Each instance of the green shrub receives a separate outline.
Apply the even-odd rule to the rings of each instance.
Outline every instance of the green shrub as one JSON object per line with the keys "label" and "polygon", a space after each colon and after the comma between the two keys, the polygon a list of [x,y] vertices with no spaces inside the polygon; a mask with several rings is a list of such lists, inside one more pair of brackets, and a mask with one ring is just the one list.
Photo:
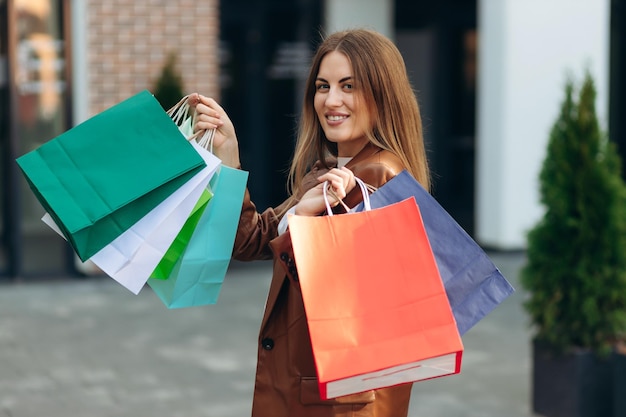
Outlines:
{"label": "green shrub", "polygon": [[177,59],[177,55],[174,53],[170,53],[155,84],[153,91],[154,96],[165,110],[167,110],[174,106],[184,96],[183,89],[183,81],[182,76],[176,67]]}
{"label": "green shrub", "polygon": [[621,163],[615,146],[600,129],[595,110],[596,89],[592,78],[587,72],[576,100],[574,83],[570,80],[565,85],[565,95],[560,114],[550,133],[546,157],[539,176],[541,201],[545,209],[545,214],[529,233],[527,243],[527,263],[521,270],[521,284],[530,294],[525,304],[535,331],[535,340],[558,353],[578,348],[589,349],[598,353],[608,353],[618,340],[624,340],[626,329],[626,188],[621,176]]}

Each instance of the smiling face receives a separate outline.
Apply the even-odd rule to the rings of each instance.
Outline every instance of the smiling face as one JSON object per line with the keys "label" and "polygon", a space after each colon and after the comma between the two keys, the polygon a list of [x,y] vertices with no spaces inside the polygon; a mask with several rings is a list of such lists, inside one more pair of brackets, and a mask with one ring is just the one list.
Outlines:
{"label": "smiling face", "polygon": [[366,134],[371,128],[371,120],[368,109],[355,83],[352,71],[352,67],[347,57],[342,52],[334,51],[328,53],[321,61],[315,84],[314,108],[326,137],[329,141],[337,143],[338,157],[353,157],[367,144],[368,140]]}

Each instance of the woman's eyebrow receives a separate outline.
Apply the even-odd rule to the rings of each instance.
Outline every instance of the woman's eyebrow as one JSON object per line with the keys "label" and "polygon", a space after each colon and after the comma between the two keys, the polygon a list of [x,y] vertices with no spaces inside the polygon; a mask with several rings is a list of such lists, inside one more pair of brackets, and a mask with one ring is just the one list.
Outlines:
{"label": "woman's eyebrow", "polygon": [[[351,80],[354,77],[350,76],[348,76],[339,80],[339,83],[343,83],[343,82]],[[329,82],[325,79],[321,77],[317,77],[316,80],[316,81],[327,82],[325,83]]]}

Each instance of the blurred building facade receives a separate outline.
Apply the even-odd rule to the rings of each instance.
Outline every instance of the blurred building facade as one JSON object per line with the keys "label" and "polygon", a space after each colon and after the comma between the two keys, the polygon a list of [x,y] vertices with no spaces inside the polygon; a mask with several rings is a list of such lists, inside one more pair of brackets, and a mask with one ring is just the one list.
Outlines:
{"label": "blurred building facade", "polygon": [[80,267],[68,246],[39,220],[43,212],[16,168],[15,158],[142,89],[151,90],[168,56],[175,52],[186,92],[199,91],[219,98],[237,127],[244,168],[250,171],[249,187],[261,211],[285,198],[285,176],[292,150],[303,85],[312,52],[321,34],[343,28],[364,27],[375,29],[393,38],[403,54],[421,106],[436,198],[480,244],[496,249],[523,250],[525,232],[541,214],[537,193],[537,177],[552,120],[556,117],[568,71],[576,78],[589,68],[598,85],[598,109],[605,127],[610,125],[612,138],[626,149],[624,122],[624,55],[625,0],[443,0],[435,3],[423,0],[148,0],[140,2],[81,0],[0,0],[0,157],[2,170],[0,200],[0,276],[9,279],[73,274]]}
{"label": "blurred building facade", "polygon": [[41,222],[42,210],[15,164],[15,158],[35,148],[73,126],[144,89],[152,90],[169,55],[175,53],[188,88],[218,94],[219,0],[193,1],[189,0],[128,2],[120,0],[1,0],[0,5],[0,44],[1,154],[2,165],[0,274],[11,277],[68,275],[74,272],[75,260],[66,243]]}

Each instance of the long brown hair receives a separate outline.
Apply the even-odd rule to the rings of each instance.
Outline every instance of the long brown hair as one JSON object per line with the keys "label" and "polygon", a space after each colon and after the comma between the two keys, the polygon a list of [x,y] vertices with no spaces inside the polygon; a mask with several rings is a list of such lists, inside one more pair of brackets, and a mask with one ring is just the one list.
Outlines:
{"label": "long brown hair", "polygon": [[326,139],[314,108],[315,82],[322,60],[329,52],[336,51],[343,53],[351,63],[354,81],[358,86],[361,103],[369,107],[373,123],[372,131],[367,132],[368,139],[374,144],[397,155],[403,162],[407,169],[426,189],[430,188],[429,172],[422,132],[422,124],[417,99],[408,78],[404,61],[398,49],[388,38],[374,31],[363,29],[354,29],[334,33],[330,35],[319,45],[312,62],[306,85],[296,145],[288,179],[289,192],[294,200],[300,194],[301,182],[304,176],[314,163],[319,160],[324,164],[329,155],[337,156],[337,144]]}

